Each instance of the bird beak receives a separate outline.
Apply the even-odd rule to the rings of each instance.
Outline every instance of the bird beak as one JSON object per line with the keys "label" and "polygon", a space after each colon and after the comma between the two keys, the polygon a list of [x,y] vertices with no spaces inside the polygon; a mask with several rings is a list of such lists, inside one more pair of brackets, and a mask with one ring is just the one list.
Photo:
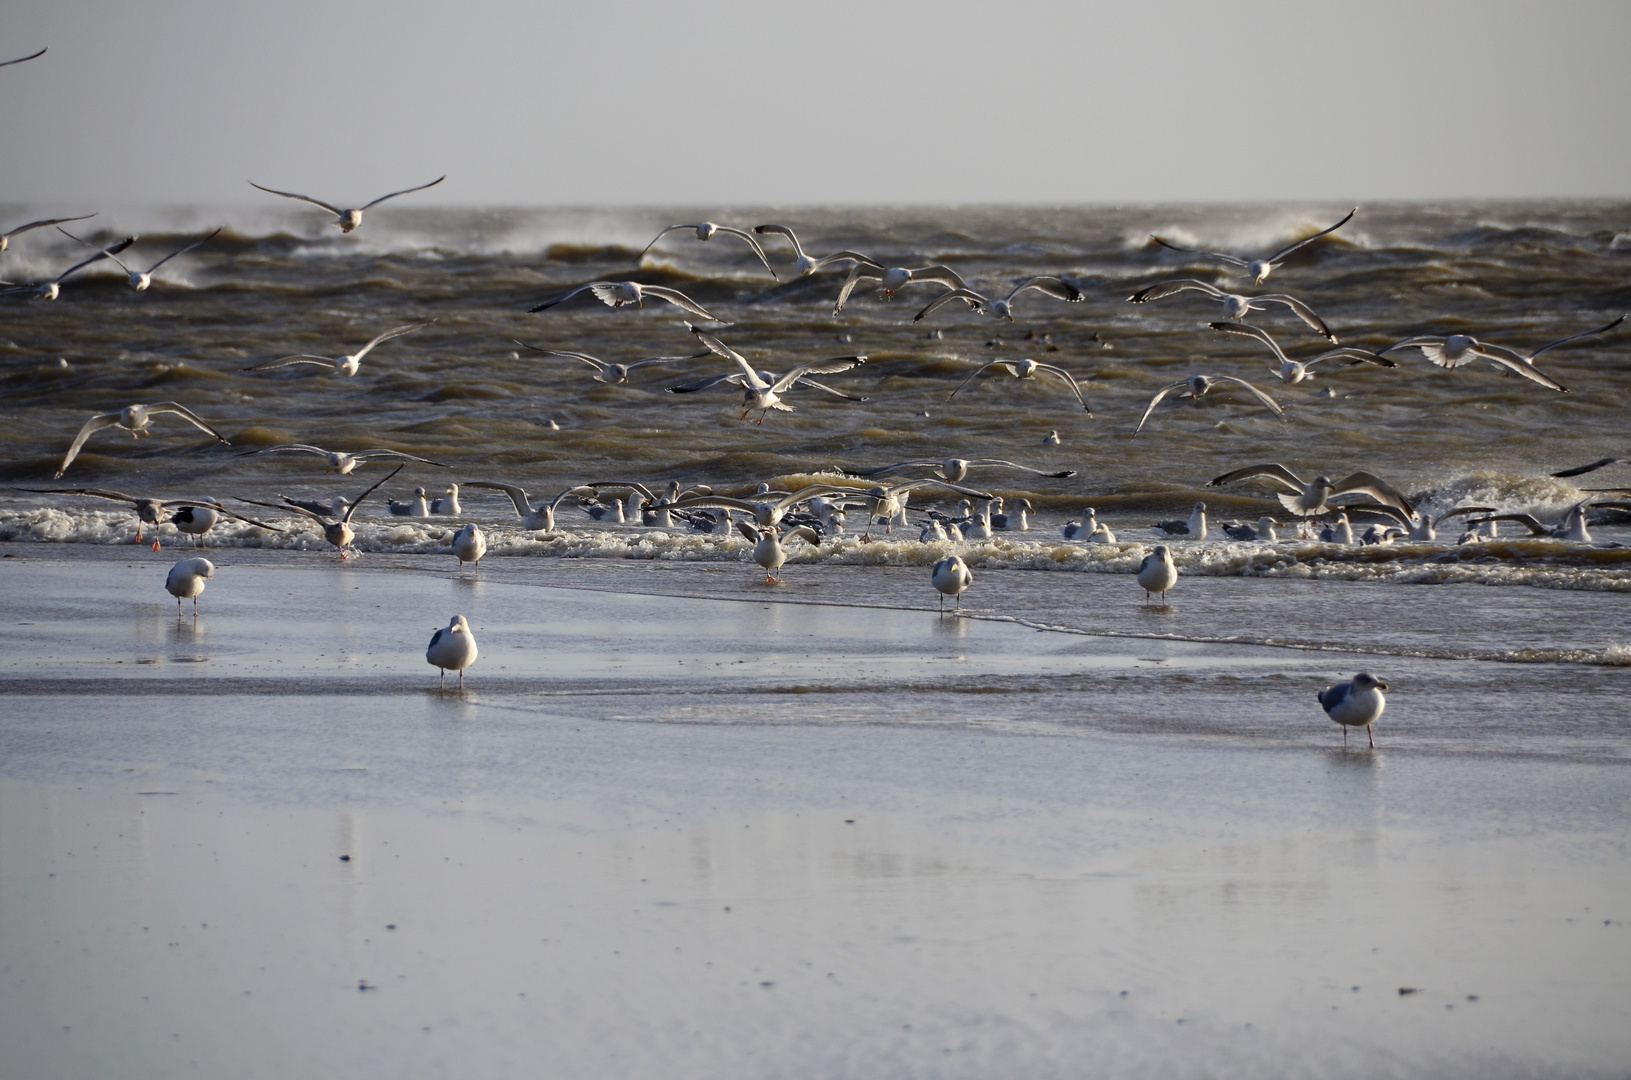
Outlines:
{"label": "bird beak", "polygon": [[1389,689],[1388,684],[1384,683],[1377,683],[1377,689],[1385,691]]}

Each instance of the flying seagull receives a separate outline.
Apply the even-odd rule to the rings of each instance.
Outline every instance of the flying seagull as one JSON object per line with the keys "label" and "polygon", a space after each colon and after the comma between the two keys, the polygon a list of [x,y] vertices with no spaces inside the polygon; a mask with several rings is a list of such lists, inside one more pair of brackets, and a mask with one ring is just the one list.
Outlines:
{"label": "flying seagull", "polygon": [[[122,261],[111,251],[104,253],[127,273],[129,286],[134,291],[146,291],[151,287],[154,273],[165,263],[178,256],[185,254],[207,242],[224,230],[225,226],[221,226],[204,238],[170,253],[151,265],[146,271],[133,270]],[[58,227],[58,231],[83,244],[94,247],[94,245]]]}
{"label": "flying seagull", "polygon": [[1128,303],[1144,303],[1162,299],[1187,291],[1198,291],[1214,301],[1224,304],[1227,318],[1233,321],[1239,320],[1252,311],[1265,310],[1264,304],[1272,303],[1286,306],[1309,326],[1334,345],[1338,340],[1325,323],[1308,305],[1293,297],[1283,294],[1264,294],[1255,296],[1227,293],[1207,283],[1191,279],[1175,279],[1146,287],[1128,297]]}
{"label": "flying seagull", "polygon": [[354,353],[338,357],[327,357],[310,354],[299,354],[261,363],[242,369],[246,371],[258,371],[297,365],[314,365],[329,368],[338,374],[350,377],[357,373],[361,359],[381,343],[422,329],[437,321],[433,319],[422,322],[395,327],[378,335]]}
{"label": "flying seagull", "polygon": [[707,241],[721,233],[738,237],[747,243],[775,280],[779,281],[779,277],[771,266],[761,246],[752,234],[742,230],[705,221],[693,224],[679,224],[666,227],[651,241],[635,260],[635,265],[640,265],[651,248],[670,232],[678,230],[695,230],[696,238],[700,241]]}
{"label": "flying seagull", "polygon": [[1284,466],[1276,463],[1264,463],[1241,468],[1214,478],[1206,486],[1221,486],[1260,476],[1268,477],[1293,494],[1278,494],[1279,501],[1291,513],[1304,517],[1315,517],[1326,513],[1330,508],[1328,501],[1342,495],[1355,494],[1367,495],[1380,503],[1398,508],[1407,514],[1413,514],[1415,509],[1402,492],[1375,475],[1361,471],[1354,472],[1334,482],[1325,475],[1319,475],[1307,483]]}
{"label": "flying seagull", "polygon": [[1287,357],[1276,341],[1263,329],[1249,324],[1230,322],[1211,322],[1210,328],[1223,333],[1251,338],[1268,347],[1280,361],[1280,368],[1271,370],[1286,384],[1295,384],[1315,377],[1315,373],[1307,370],[1315,364],[1330,360],[1347,360],[1349,365],[1368,364],[1386,367],[1398,367],[1397,363],[1373,352],[1353,347],[1342,347],[1324,352],[1306,361],[1294,361]]}
{"label": "flying seagull", "polygon": [[680,291],[660,286],[646,285],[630,281],[594,281],[578,287],[528,309],[532,313],[548,310],[586,291],[590,292],[608,306],[616,308],[632,304],[642,307],[647,296],[666,301],[702,319],[717,323],[724,323]]}
{"label": "flying seagull", "polygon": [[771,233],[782,235],[791,242],[794,250],[795,268],[800,276],[807,276],[815,273],[831,264],[839,262],[851,262],[876,266],[880,265],[869,257],[853,251],[842,250],[821,258],[810,257],[804,250],[797,236],[789,226],[775,224],[763,224],[755,227],[755,232],[761,235]]}
{"label": "flying seagull", "polygon": [[326,457],[326,472],[350,475],[357,466],[378,458],[389,458],[417,462],[447,468],[452,466],[391,449],[378,448],[349,453],[332,451],[311,444],[280,444],[247,452],[238,456],[253,456],[266,453],[301,452]]}
{"label": "flying seagull", "polygon": [[1287,257],[1301,248],[1338,229],[1349,221],[1357,211],[1357,206],[1335,224],[1310,236],[1285,247],[1264,259],[1250,261],[1228,254],[1181,247],[1152,234],[1151,239],[1162,246],[1175,251],[1200,255],[1220,260],[1229,265],[1240,269],[1253,278],[1255,284],[1261,284],[1277,266],[1284,262]]}
{"label": "flying seagull", "polygon": [[0,291],[0,296],[31,293],[38,299],[50,301],[56,300],[60,294],[60,286],[71,275],[93,263],[121,252],[135,242],[137,236],[130,236],[107,248],[101,249],[95,254],[75,264],[51,280],[37,285],[13,288]]}
{"label": "flying seagull", "polygon": [[630,371],[635,368],[650,365],[665,364],[701,358],[711,355],[708,351],[682,356],[650,357],[624,364],[604,361],[585,353],[573,351],[544,349],[512,338],[514,343],[528,349],[545,355],[579,360],[593,369],[595,373],[590,377],[595,381],[610,384],[627,384]]}
{"label": "flying seagull", "polygon": [[306,195],[268,188],[250,181],[251,186],[263,191],[284,197],[303,201],[316,205],[334,214],[336,219],[331,224],[338,226],[343,233],[350,233],[360,226],[365,211],[387,200],[405,194],[425,189],[439,184],[446,178],[445,174],[431,182],[390,193],[375,199],[359,208],[343,209]]}
{"label": "flying seagull", "polygon": [[1083,296],[1080,290],[1055,276],[1031,276],[1001,298],[989,298],[971,289],[954,288],[935,298],[913,318],[912,322],[918,322],[943,305],[959,299],[966,302],[974,311],[1013,321],[1012,303],[1018,294],[1028,289],[1033,289],[1058,299],[1073,303],[1082,302]]}
{"label": "flying seagull", "polygon": [[1418,348],[1432,363],[1451,370],[1475,359],[1484,359],[1556,391],[1567,392],[1566,388],[1533,368],[1533,360],[1543,353],[1560,346],[1612,330],[1626,320],[1623,315],[1604,326],[1556,340],[1527,354],[1502,346],[1486,343],[1470,335],[1426,336],[1412,337],[1388,347],[1382,353],[1408,347]]}
{"label": "flying seagull", "polygon": [[117,412],[96,415],[87,420],[76,436],[53,478],[60,478],[75,459],[88,438],[95,432],[108,427],[119,426],[131,432],[133,439],[144,433],[153,416],[164,414],[176,414],[217,439],[223,444],[230,445],[229,441],[190,410],[175,402],[160,402],[151,405],[133,404]]}
{"label": "flying seagull", "polygon": [[11,238],[34,229],[88,219],[98,215],[94,214],[60,219],[45,219],[31,222],[4,232],[0,232],[0,252],[4,252],[8,248]]}
{"label": "flying seagull", "polygon": [[1092,413],[1084,399],[1077,381],[1069,372],[1060,367],[1026,358],[1018,360],[996,360],[981,366],[948,395],[948,401],[975,379],[993,368],[1000,368],[1018,380],[1036,380],[1038,373],[1051,375],[1065,383],[1089,417]]}
{"label": "flying seagull", "polygon": [[1213,388],[1223,383],[1232,383],[1242,387],[1284,420],[1284,413],[1280,406],[1264,392],[1244,380],[1229,376],[1196,375],[1168,385],[1154,395],[1135,429],[1134,438],[1162,399],[1175,391],[1188,390],[1182,396],[1197,400]]}

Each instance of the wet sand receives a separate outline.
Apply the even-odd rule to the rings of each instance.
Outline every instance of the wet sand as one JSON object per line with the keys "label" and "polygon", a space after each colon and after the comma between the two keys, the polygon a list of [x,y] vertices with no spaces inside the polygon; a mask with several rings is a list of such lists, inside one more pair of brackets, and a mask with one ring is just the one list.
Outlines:
{"label": "wet sand", "polygon": [[[372,556],[351,567],[292,553],[221,553],[196,624],[161,591],[172,553],[28,548],[0,563],[0,1029],[7,1076],[178,1075],[705,1077],[1202,1075],[1621,1076],[1631,1053],[1631,874],[1624,668],[1371,655],[1043,632],[994,618],[942,619],[907,592],[921,568],[842,568],[840,582],[897,606],[842,607],[840,589],[747,588],[748,566],[572,566],[553,560],[499,560],[461,583],[442,559]],[[1312,691],[1359,666],[1381,667],[1394,689],[1372,753],[1320,716]],[[423,643],[455,611],[469,615],[482,650],[465,695],[437,693]],[[990,571],[980,581],[992,596],[1044,575]],[[1173,618],[1215,593],[1262,582],[1200,581]],[[1364,586],[1334,584],[1323,598],[1363,596]]]}

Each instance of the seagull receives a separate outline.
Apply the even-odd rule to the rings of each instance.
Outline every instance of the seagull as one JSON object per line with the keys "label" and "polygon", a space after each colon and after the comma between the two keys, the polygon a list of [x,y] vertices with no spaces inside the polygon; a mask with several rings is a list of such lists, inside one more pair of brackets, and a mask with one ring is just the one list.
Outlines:
{"label": "seagull", "polygon": [[1018,360],[996,360],[981,366],[948,395],[948,401],[976,378],[993,368],[999,367],[1015,378],[1022,380],[1035,380],[1039,373],[1052,375],[1065,383],[1090,417],[1092,412],[1084,399],[1077,381],[1069,372],[1060,367],[1026,358]]}
{"label": "seagull", "polygon": [[426,651],[426,662],[439,668],[441,675],[438,691],[445,690],[445,670],[456,670],[459,675],[459,691],[463,690],[463,670],[477,659],[478,649],[464,615],[454,615],[447,627],[437,629],[430,641]]}
{"label": "seagull", "polygon": [[1554,348],[1579,340],[1607,332],[1625,321],[1623,316],[1599,328],[1559,339],[1526,354],[1505,347],[1485,343],[1470,335],[1454,334],[1447,336],[1421,336],[1409,338],[1385,349],[1383,353],[1406,347],[1417,347],[1432,363],[1451,370],[1475,359],[1484,359],[1556,391],[1567,392],[1566,388],[1534,369],[1533,362],[1536,357]]}
{"label": "seagull", "polygon": [[1048,446],[1056,446],[1061,445],[1062,441],[1056,429],[1050,431],[1042,440],[1043,445]]}
{"label": "seagull", "polygon": [[806,254],[793,230],[788,226],[776,224],[764,224],[755,227],[754,231],[759,234],[773,233],[782,235],[791,241],[794,250],[795,266],[799,276],[807,276],[815,273],[832,263],[845,261],[874,266],[881,266],[869,257],[853,251],[842,250],[819,259],[813,258]]}
{"label": "seagull", "polygon": [[1012,513],[999,512],[1006,508],[1000,496],[996,501],[998,512],[991,515],[992,528],[998,531],[1030,531],[1029,515],[1034,513],[1034,508],[1028,499],[1022,498],[1015,503],[1016,511]]}
{"label": "seagull", "polygon": [[1102,544],[1113,544],[1118,542],[1116,536],[1105,523],[1100,522],[1094,531],[1087,539],[1087,543]]}
{"label": "seagull", "polygon": [[1197,400],[1219,383],[1233,383],[1245,388],[1284,421],[1284,413],[1280,406],[1264,392],[1248,382],[1231,376],[1217,376],[1195,375],[1162,388],[1151,400],[1133,433],[1134,439],[1161,400],[1174,391],[1188,389],[1182,396]]}
{"label": "seagull", "polygon": [[1345,512],[1339,512],[1335,523],[1320,531],[1319,539],[1323,542],[1344,545],[1353,545],[1355,541],[1351,524]]}
{"label": "seagull", "polygon": [[421,486],[414,489],[414,498],[407,502],[398,502],[393,499],[387,499],[387,509],[391,516],[417,518],[425,518],[430,516],[426,498],[426,489]]}
{"label": "seagull", "polygon": [[254,456],[267,453],[290,452],[301,452],[326,457],[326,472],[350,476],[356,467],[371,460],[382,458],[399,459],[448,468],[452,466],[402,452],[383,448],[376,448],[350,453],[333,451],[309,444],[280,444],[248,452],[238,456]]}
{"label": "seagull", "polygon": [[1136,574],[1138,583],[1146,592],[1146,605],[1149,605],[1151,594],[1159,594],[1161,601],[1165,604],[1165,594],[1175,585],[1178,578],[1178,571],[1171,558],[1169,549],[1164,545],[1157,545],[1141,562]]}
{"label": "seagull", "polygon": [[931,575],[931,581],[934,587],[940,594],[940,613],[944,613],[944,597],[953,596],[956,601],[955,610],[960,612],[960,600],[962,593],[968,589],[972,583],[971,571],[960,557],[954,555],[943,559],[934,564]]}
{"label": "seagull", "polygon": [[697,240],[705,242],[712,239],[716,234],[721,233],[739,237],[747,243],[775,280],[779,281],[779,277],[771,266],[762,247],[752,234],[742,230],[709,222],[702,222],[694,224],[681,224],[669,226],[660,231],[634,261],[637,266],[643,263],[646,255],[653,246],[670,232],[678,230],[694,229]]}
{"label": "seagull", "polygon": [[282,503],[274,504],[242,499],[242,501],[298,513],[323,525],[324,539],[340,551],[342,560],[347,559],[355,534],[349,524],[351,518],[369,495],[390,480],[406,466],[398,467],[366,490],[336,515],[327,511],[315,510],[308,504],[284,497]]}
{"label": "seagull", "polygon": [[1278,541],[1277,528],[1284,526],[1269,516],[1259,517],[1256,527],[1243,524],[1229,524],[1222,526],[1226,535],[1238,541],[1263,541],[1274,542]]}
{"label": "seagull", "polygon": [[866,471],[845,470],[846,475],[857,477],[869,477],[896,473],[910,468],[931,468],[945,481],[955,484],[965,479],[969,470],[973,468],[1006,468],[1054,479],[1062,479],[1077,476],[1077,471],[1072,469],[1052,472],[1037,469],[1002,459],[970,459],[953,458],[939,461],[928,459],[917,459]]}
{"label": "seagull", "polygon": [[195,618],[197,613],[197,597],[204,591],[206,580],[214,576],[215,567],[208,559],[199,557],[181,560],[170,569],[165,584],[167,591],[178,599],[178,618],[182,610],[182,600],[192,597],[195,607]]}
{"label": "seagull", "polygon": [[1145,303],[1165,298],[1187,291],[1199,291],[1211,299],[1225,305],[1227,319],[1234,321],[1244,318],[1249,312],[1266,310],[1263,305],[1268,303],[1281,304],[1287,307],[1320,335],[1335,345],[1339,341],[1321,318],[1303,302],[1286,294],[1265,294],[1249,296],[1225,292],[1207,283],[1191,279],[1176,279],[1146,287],[1128,297],[1128,303]]}
{"label": "seagull", "polygon": [[465,563],[474,563],[479,574],[479,561],[486,553],[487,543],[484,535],[477,525],[468,522],[455,535],[451,543],[452,552],[458,561],[460,576]]}
{"label": "seagull", "polygon": [[415,332],[431,325],[438,320],[432,319],[427,321],[395,327],[378,335],[354,353],[338,357],[328,357],[309,354],[299,354],[257,364],[241,370],[248,371],[258,371],[297,365],[313,365],[331,368],[335,373],[348,377],[354,376],[357,372],[361,361],[370,351],[383,342]]}
{"label": "seagull", "polygon": [[[744,388],[748,385],[746,376],[740,372],[712,376],[686,383],[665,387],[665,393],[682,394],[704,391],[722,384],[729,384]],[[871,401],[870,397],[863,395],[852,395],[805,376],[797,380],[795,386],[815,389],[846,400],[860,402]],[[766,383],[774,383],[780,377],[772,372],[760,369],[755,372]]]}
{"label": "seagull", "polygon": [[963,496],[967,499],[977,499],[989,504],[994,498],[991,494],[963,487],[944,481],[932,478],[921,478],[897,484],[876,486],[860,493],[868,500],[869,520],[886,519],[889,531],[897,521],[905,525],[904,516],[910,493],[916,490],[929,487],[946,490]]}
{"label": "seagull", "polygon": [[308,510],[317,515],[338,519],[343,516],[350,503],[342,496],[335,496],[326,504],[312,500],[300,500],[280,495],[281,503],[275,505],[280,509],[295,507]]}
{"label": "seagull", "polygon": [[971,289],[953,288],[935,298],[913,318],[912,322],[918,322],[940,307],[955,300],[965,301],[975,312],[1013,321],[1012,303],[1018,294],[1028,289],[1033,289],[1066,302],[1077,303],[1085,298],[1079,289],[1054,276],[1034,276],[1027,279],[1001,298],[989,298]]}
{"label": "seagull", "polygon": [[[153,264],[145,271],[132,270],[111,251],[106,253],[108,257],[127,273],[129,286],[134,292],[146,291],[151,287],[154,273],[166,262],[178,256],[185,254],[207,242],[224,230],[225,226],[221,226],[207,236],[187,246],[172,252]],[[94,247],[95,245],[58,227],[58,231],[84,245]]]}
{"label": "seagull", "polygon": [[1193,506],[1191,515],[1187,521],[1168,520],[1155,523],[1152,527],[1170,536],[1187,536],[1198,541],[1206,540],[1208,533],[1206,515],[1206,503],[1197,501]]}
{"label": "seagull", "polygon": [[770,529],[780,524],[787,513],[799,504],[820,496],[851,496],[856,494],[855,489],[818,484],[810,485],[790,493],[763,492],[754,500],[707,494],[681,497],[670,502],[667,508],[674,510],[697,508],[737,510],[752,514],[758,527],[762,529]]}
{"label": "seagull", "polygon": [[[21,63],[38,58],[43,55],[48,51],[48,47],[44,47],[36,53],[11,60],[0,62],[0,67]],[[3,245],[0,245],[0,250],[3,250]]]}
{"label": "seagull", "polygon": [[60,219],[45,219],[32,222],[0,233],[0,252],[7,250],[11,239],[16,236],[34,229],[88,219],[98,215],[94,214]]}
{"label": "seagull", "polygon": [[1418,512],[1406,513],[1395,506],[1378,503],[1351,503],[1343,503],[1342,509],[1355,513],[1369,513],[1389,518],[1399,523],[1405,531],[1405,539],[1412,542],[1429,542],[1437,539],[1436,527],[1451,518],[1479,513],[1492,515],[1498,512],[1496,508],[1484,506],[1471,505],[1459,506],[1433,517]]}
{"label": "seagull", "polygon": [[351,209],[343,209],[306,195],[268,188],[250,181],[251,186],[263,191],[284,197],[303,201],[316,205],[334,214],[336,219],[331,223],[339,227],[342,233],[348,234],[360,226],[365,211],[387,200],[405,194],[425,189],[441,183],[446,178],[445,174],[431,182],[390,193],[375,199],[359,208]]}
{"label": "seagull", "polygon": [[868,361],[865,355],[833,358],[799,366],[773,379],[763,377],[745,358],[705,331],[692,326],[691,331],[703,345],[719,356],[734,361],[740,366],[744,389],[741,419],[745,419],[753,411],[758,410],[762,414],[756,423],[761,424],[768,410],[792,411],[792,406],[786,404],[780,397],[807,374],[833,374],[849,370]]}
{"label": "seagull", "polygon": [[1207,486],[1220,486],[1264,475],[1295,494],[1277,493],[1278,499],[1288,511],[1301,517],[1317,517],[1329,511],[1328,500],[1353,493],[1368,495],[1378,502],[1395,507],[1407,514],[1414,514],[1414,508],[1408,499],[1392,485],[1370,473],[1361,471],[1352,473],[1334,482],[1324,475],[1318,475],[1310,482],[1303,481],[1283,465],[1264,463],[1235,470],[1210,480]]}
{"label": "seagull", "polygon": [[500,490],[509,496],[518,514],[522,519],[524,530],[551,532],[555,531],[555,512],[561,502],[570,496],[581,496],[588,489],[580,485],[569,488],[547,503],[540,503],[536,508],[532,507],[526,491],[518,486],[492,482],[471,481],[466,483],[466,487]]}
{"label": "seagull", "polygon": [[616,308],[632,304],[643,307],[646,296],[666,301],[704,320],[728,325],[681,292],[675,289],[629,281],[593,281],[528,309],[531,314],[552,308],[586,291],[590,292],[608,306]]}
{"label": "seagull", "polygon": [[780,567],[786,562],[787,552],[781,541],[782,535],[800,537],[812,546],[819,547],[820,535],[807,526],[795,526],[788,529],[784,534],[778,535],[778,526],[769,526],[762,529],[745,522],[736,522],[737,528],[748,540],[754,542],[753,561],[766,570],[766,584],[780,580]]}
{"label": "seagull", "polygon": [[1233,322],[1210,322],[1210,328],[1221,333],[1252,338],[1267,346],[1280,361],[1280,368],[1271,370],[1286,384],[1293,385],[1316,376],[1308,369],[1314,365],[1329,360],[1348,360],[1350,365],[1367,364],[1391,368],[1398,367],[1397,363],[1373,352],[1353,347],[1342,347],[1326,351],[1306,361],[1292,361],[1269,334],[1260,328],[1249,324]]}
{"label": "seagull", "polygon": [[1385,699],[1382,692],[1388,689],[1388,685],[1379,681],[1369,673],[1359,672],[1350,683],[1335,684],[1317,693],[1317,699],[1330,719],[1342,726],[1345,750],[1347,742],[1347,730],[1351,727],[1362,727],[1366,729],[1370,747],[1374,749],[1374,739],[1371,727],[1385,709]]}
{"label": "seagull", "polygon": [[463,512],[458,500],[458,484],[450,484],[441,497],[432,498],[429,502],[428,511],[431,516],[461,516]]}
{"label": "seagull", "polygon": [[878,279],[880,292],[885,299],[892,299],[895,293],[909,283],[937,282],[955,290],[967,290],[967,283],[954,270],[942,265],[915,268],[895,267],[885,268],[873,263],[856,263],[851,269],[835,301],[833,313],[838,314],[853,291],[862,280]]}
{"label": "seagull", "polygon": [[37,285],[23,286],[0,290],[0,296],[25,294],[32,293],[36,299],[54,301],[59,297],[61,284],[71,275],[89,265],[123,251],[136,241],[137,236],[129,236],[68,268],[53,279]]}
{"label": "seagull", "polygon": [[1060,527],[1060,531],[1063,538],[1067,540],[1087,540],[1097,529],[1099,524],[1096,518],[1096,509],[1092,507],[1087,507],[1083,509],[1081,521],[1069,521]]}
{"label": "seagull", "polygon": [[1283,248],[1264,259],[1248,261],[1229,254],[1204,251],[1177,246],[1152,234],[1151,239],[1170,250],[1201,255],[1220,260],[1231,266],[1242,269],[1246,275],[1253,278],[1255,284],[1260,284],[1292,253],[1320,238],[1338,229],[1349,221],[1357,211],[1356,206],[1341,220],[1329,227]]}
{"label": "seagull", "polygon": [[217,439],[224,445],[230,445],[229,441],[188,409],[175,402],[160,402],[149,405],[133,404],[117,412],[96,415],[87,420],[76,436],[53,478],[60,478],[72,463],[91,434],[108,427],[119,426],[131,432],[134,439],[145,432],[152,418],[161,414],[176,414]]}
{"label": "seagull", "polygon": [[[1548,537],[1583,543],[1593,542],[1588,529],[1585,511],[1590,499],[1573,506],[1557,525],[1544,525],[1531,515],[1522,513],[1500,513],[1481,518],[1468,518],[1469,525],[1480,525],[1502,521],[1512,521],[1524,526],[1532,537]],[[1631,509],[1631,504],[1614,502],[1605,502],[1596,504],[1612,509]]]}
{"label": "seagull", "polygon": [[137,529],[134,542],[143,542],[143,526],[153,525],[155,536],[151,543],[153,550],[158,551],[161,546],[157,534],[159,525],[164,519],[163,512],[173,507],[208,507],[214,514],[222,514],[273,531],[282,531],[275,527],[228,511],[216,499],[190,499],[164,500],[136,497],[112,489],[90,488],[64,489],[24,489],[28,492],[92,497],[130,504],[137,516]]}
{"label": "seagull", "polygon": [[630,370],[642,366],[671,363],[702,358],[711,355],[706,351],[683,356],[651,357],[624,364],[607,362],[581,352],[544,349],[512,338],[515,344],[545,355],[580,360],[596,371],[592,377],[594,381],[610,384],[627,384]]}

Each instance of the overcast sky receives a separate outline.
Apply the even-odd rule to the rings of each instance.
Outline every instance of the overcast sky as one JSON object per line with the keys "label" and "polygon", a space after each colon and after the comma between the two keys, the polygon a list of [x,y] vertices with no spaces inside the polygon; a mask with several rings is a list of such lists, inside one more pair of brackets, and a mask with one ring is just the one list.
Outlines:
{"label": "overcast sky", "polygon": [[1065,3],[862,2],[556,3],[543,0],[241,1],[225,0],[7,0],[0,8],[0,60],[50,46],[44,58],[0,70],[0,202],[247,203],[262,198],[245,179],[349,204],[448,173],[426,204],[731,204],[1324,200],[1631,195],[1631,3],[1252,3],[1245,2]]}

